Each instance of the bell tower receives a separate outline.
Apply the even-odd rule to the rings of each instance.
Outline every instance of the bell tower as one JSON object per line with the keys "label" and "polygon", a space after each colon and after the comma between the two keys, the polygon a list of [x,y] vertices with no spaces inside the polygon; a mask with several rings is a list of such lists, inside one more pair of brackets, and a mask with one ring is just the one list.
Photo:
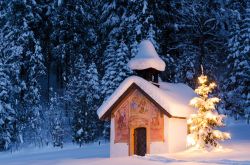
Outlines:
{"label": "bell tower", "polygon": [[152,43],[148,40],[144,40],[139,44],[138,48],[138,52],[135,57],[130,60],[128,64],[129,67],[137,73],[137,75],[151,82],[157,86],[158,86],[159,76],[160,72],[165,70],[165,63],[158,55]]}

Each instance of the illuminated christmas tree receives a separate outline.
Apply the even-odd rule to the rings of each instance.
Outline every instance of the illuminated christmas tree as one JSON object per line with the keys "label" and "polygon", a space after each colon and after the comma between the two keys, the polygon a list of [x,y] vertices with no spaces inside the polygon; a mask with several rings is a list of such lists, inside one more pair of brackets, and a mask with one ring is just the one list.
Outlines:
{"label": "illuminated christmas tree", "polygon": [[190,134],[188,136],[188,145],[193,145],[198,148],[201,149],[207,149],[220,148],[219,141],[221,140],[230,139],[230,134],[216,129],[217,127],[221,127],[224,126],[223,121],[224,115],[219,115],[216,109],[216,105],[220,100],[219,98],[215,97],[210,97],[209,95],[216,86],[216,84],[214,83],[208,83],[208,77],[202,74],[198,79],[200,86],[196,89],[195,90],[196,94],[200,97],[195,97],[190,101],[190,105],[191,105],[198,109],[198,110],[197,114],[193,114],[188,121]]}

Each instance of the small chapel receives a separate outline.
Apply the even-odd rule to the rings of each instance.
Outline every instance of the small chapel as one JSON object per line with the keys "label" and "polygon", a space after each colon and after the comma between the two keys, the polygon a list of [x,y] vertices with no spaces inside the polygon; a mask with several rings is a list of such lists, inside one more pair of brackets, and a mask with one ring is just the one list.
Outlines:
{"label": "small chapel", "polygon": [[196,95],[190,87],[182,83],[174,83],[162,82],[159,76],[160,73],[165,70],[166,63],[160,58],[151,42],[146,39],[139,44],[137,55],[129,61],[128,65],[136,74],[125,79],[107,100],[105,100],[98,110],[97,113],[101,120],[110,120],[110,156],[113,157],[137,155],[144,156],[147,154],[158,154],[178,152],[186,149],[187,145],[187,137],[188,131],[187,118],[196,111],[194,108],[189,105],[189,101]]}

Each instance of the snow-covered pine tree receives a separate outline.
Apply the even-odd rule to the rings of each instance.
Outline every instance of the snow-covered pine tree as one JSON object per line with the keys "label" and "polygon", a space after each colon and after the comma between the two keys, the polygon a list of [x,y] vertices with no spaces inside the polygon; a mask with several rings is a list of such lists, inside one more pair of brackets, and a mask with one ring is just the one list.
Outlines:
{"label": "snow-covered pine tree", "polygon": [[42,111],[40,101],[40,85],[38,81],[40,77],[44,74],[43,57],[41,53],[41,48],[35,40],[32,32],[27,32],[20,36],[20,40],[24,43],[29,44],[34,44],[33,51],[26,48],[25,47],[24,51],[21,56],[17,61],[20,65],[20,72],[18,77],[16,86],[18,90],[17,89],[17,93],[21,99],[18,99],[19,103],[17,104],[18,108],[18,125],[20,130],[23,137],[24,142],[28,143],[32,142],[36,143],[41,141],[40,133],[41,121],[41,116]]}
{"label": "snow-covered pine tree", "polygon": [[115,84],[114,81],[113,81],[118,73],[117,73],[115,68],[116,60],[116,54],[117,44],[116,40],[112,39],[111,41],[110,39],[108,46],[107,46],[105,51],[104,52],[104,59],[103,63],[104,69],[105,72],[103,77],[101,81],[102,89],[101,91],[104,98],[105,99],[111,95],[116,88],[118,84]]}
{"label": "snow-covered pine tree", "polygon": [[224,94],[223,93],[224,99],[224,104],[226,111],[226,113],[232,115],[236,120],[240,117],[246,117],[248,124],[250,121],[249,109],[250,105],[250,86],[249,88],[250,80],[250,55],[249,57],[250,49],[250,34],[249,36],[250,28],[250,19],[249,21],[250,13],[250,6],[248,2],[246,8],[243,12],[242,21],[236,12],[236,20],[230,30],[231,35],[228,41],[228,56],[224,62],[227,66],[227,71],[225,75],[227,77],[224,81],[222,87]]}
{"label": "snow-covered pine tree", "polygon": [[128,66],[127,65],[128,62],[130,57],[128,56],[130,55],[129,52],[127,45],[123,42],[125,41],[121,41],[119,46],[117,50],[116,49],[115,66],[114,64],[115,70],[115,75],[116,75],[113,80],[113,81],[115,84],[115,89],[119,86],[122,81],[129,76],[132,72]]}
{"label": "snow-covered pine tree", "polygon": [[86,64],[93,59],[100,63],[101,57],[99,57],[99,50],[101,42],[99,42],[97,33],[99,32],[99,26],[93,26],[99,24],[99,14],[97,9],[99,9],[102,2],[98,1],[92,1],[86,2],[83,0],[74,1],[76,0],[68,0],[66,1],[61,1],[60,6],[53,6],[53,12],[51,20],[53,25],[53,30],[50,36],[53,45],[52,58],[54,58],[56,68],[50,68],[57,70],[57,87],[62,90],[66,87],[67,81],[70,81],[68,77],[72,76],[70,72],[74,69],[74,63],[79,57],[78,57],[83,51]]}
{"label": "snow-covered pine tree", "polygon": [[[89,63],[91,63],[91,61],[95,61],[97,68],[101,68],[102,70],[102,67],[100,67],[102,63],[102,59],[104,59],[99,54],[103,54],[102,45],[106,45],[106,40],[105,35],[109,34],[107,33],[103,34],[102,31],[102,27],[100,21],[100,16],[102,11],[101,9],[103,5],[104,1],[88,1],[88,3],[79,3],[82,4],[83,17],[87,19],[85,20],[84,25],[84,30],[86,33],[83,40],[84,42],[83,50],[85,54],[84,59]],[[102,41],[104,42],[99,42]]]}
{"label": "snow-covered pine tree", "polygon": [[99,77],[96,66],[94,62],[92,62],[89,66],[87,70],[86,77],[86,103],[87,104],[86,109],[87,111],[85,115],[85,127],[83,131],[84,131],[87,137],[84,138],[86,138],[85,142],[90,142],[100,137],[103,129],[103,125],[101,121],[99,119],[96,112],[98,108],[100,105],[100,86]]}
{"label": "snow-covered pine tree", "polygon": [[[150,27],[154,21],[154,17],[151,12],[150,7],[155,4],[153,3],[151,3],[147,0],[140,0],[136,1],[131,1],[129,2],[128,11],[128,17],[127,21],[132,25],[131,29],[127,29],[131,31],[131,35],[136,35],[136,38],[140,41],[147,38]],[[155,44],[154,42],[153,44]]]}
{"label": "snow-covered pine tree", "polygon": [[13,107],[12,93],[13,87],[10,80],[9,73],[8,68],[9,70],[8,64],[6,64],[4,58],[0,52],[0,151],[6,150],[10,149],[13,144],[16,140],[17,131],[16,128],[16,113]]}
{"label": "snow-covered pine tree", "polygon": [[25,110],[26,108],[23,118],[25,116],[27,120],[25,131],[25,138],[27,142],[31,141],[40,146],[42,144],[41,127],[43,121],[42,120],[42,112],[43,114],[42,106],[40,101],[41,93],[40,95],[41,88],[39,82],[39,78],[41,78],[41,76],[45,74],[44,70],[45,68],[43,62],[43,56],[41,52],[41,49],[40,44],[35,41],[34,42],[34,52],[28,51],[26,55],[27,61],[24,62],[24,65],[30,67],[21,68],[24,69],[27,75],[25,77],[23,82],[25,83],[25,88],[24,92],[25,92],[23,97],[25,104]]}
{"label": "snow-covered pine tree", "polygon": [[109,39],[116,37],[120,37],[122,32],[121,24],[123,20],[122,21],[122,17],[126,11],[127,3],[129,2],[125,1],[107,0],[105,0],[103,3],[102,11],[101,16],[101,25],[102,31],[107,33],[108,40]]}
{"label": "snow-covered pine tree", "polygon": [[[174,76],[175,82],[184,82],[188,84],[192,87],[195,87],[196,83],[196,81],[194,81],[194,79],[197,74],[197,69],[196,71],[197,65],[198,53],[196,50],[195,46],[185,43],[186,47],[182,50],[179,57],[177,58],[175,58],[176,64],[175,72],[176,74]],[[191,54],[193,55],[190,55]]]}
{"label": "snow-covered pine tree", "polygon": [[79,98],[85,96],[85,90],[86,88],[85,79],[87,67],[85,62],[84,57],[82,54],[79,54],[77,59],[75,59],[74,66],[70,69],[72,69],[69,76],[69,80],[67,83],[67,85],[65,91],[64,99],[66,103],[69,108],[66,113],[71,117],[74,116],[73,113],[73,112],[79,108]]}
{"label": "snow-covered pine tree", "polygon": [[195,145],[198,149],[202,149],[209,150],[220,147],[219,142],[221,140],[229,139],[230,138],[230,134],[225,132],[222,132],[215,128],[224,126],[223,121],[224,115],[220,115],[216,110],[216,105],[220,100],[219,98],[215,97],[210,97],[210,94],[215,87],[216,87],[216,83],[209,83],[208,85],[208,77],[202,74],[198,79],[199,86],[195,90],[195,91],[198,96],[199,97],[195,97],[190,101],[190,105],[198,109],[197,114],[192,114],[189,120],[188,121],[190,134],[188,135],[189,141],[188,140],[189,145]]}
{"label": "snow-covered pine tree", "polygon": [[64,126],[65,124],[64,130],[65,134],[71,135],[71,137],[66,136],[65,139],[66,141],[71,140],[71,142],[74,136],[73,134],[75,130],[74,129],[74,120],[78,118],[76,117],[75,116],[75,112],[81,107],[78,100],[78,94],[80,94],[84,91],[79,91],[78,88],[78,83],[79,83],[77,74],[75,73],[79,70],[75,70],[74,72],[73,70],[69,76],[69,81],[67,82],[65,90],[63,96],[60,97],[62,98],[61,101],[63,102],[64,106],[63,110],[66,118],[65,121]]}
{"label": "snow-covered pine tree", "polygon": [[75,74],[75,78],[70,83],[68,89],[69,94],[72,100],[70,102],[70,106],[73,112],[72,129],[73,133],[72,138],[73,138],[73,142],[78,143],[81,147],[86,141],[86,135],[84,130],[87,125],[85,125],[86,113],[87,115],[86,106],[86,72],[87,68],[82,55],[80,55],[75,65],[76,70]]}
{"label": "snow-covered pine tree", "polygon": [[138,41],[137,43],[136,39],[134,39],[132,45],[129,47],[131,47],[130,51],[131,55],[131,58],[135,57],[136,53],[137,55],[138,49]]}
{"label": "snow-covered pine tree", "polygon": [[[204,1],[200,0],[196,1],[183,0],[181,3],[177,2],[172,2],[176,13],[176,19],[177,21],[174,25],[174,30],[170,37],[173,40],[170,40],[172,44],[169,49],[169,54],[173,54],[175,58],[176,64],[176,79],[179,83],[180,81],[188,83],[192,88],[196,82],[194,78],[200,74],[200,64],[207,68],[206,72],[214,79],[220,76],[216,74],[217,69],[221,67],[220,59],[225,55],[225,40],[227,36],[227,30],[224,28],[227,28],[229,23],[227,21],[228,11],[223,7],[226,6],[222,3]],[[217,10],[222,8],[224,10]],[[219,53],[221,56],[217,57]]]}
{"label": "snow-covered pine tree", "polygon": [[153,15],[157,12],[153,12],[151,11],[156,11],[158,8],[158,3],[160,2],[153,2],[146,0],[140,0],[136,1],[129,1],[128,3],[127,10],[124,15],[123,17],[123,21],[121,25],[126,32],[125,35],[127,39],[128,40],[124,39],[124,42],[128,44],[128,48],[130,45],[134,44],[134,40],[141,41],[145,39],[149,39],[153,44],[155,47],[157,51],[159,51],[159,47],[157,35],[160,30],[156,24],[155,15]]}
{"label": "snow-covered pine tree", "polygon": [[[101,81],[101,89],[102,95],[104,99],[107,99],[120,84],[130,73],[131,75],[131,70],[128,68],[127,63],[130,57],[130,53],[126,44],[122,41],[118,44],[115,39],[111,39],[113,40],[110,40],[108,45],[104,53],[104,61],[103,63],[105,71],[104,75]],[[108,138],[109,134],[109,125],[107,122],[105,125],[104,136]]]}
{"label": "snow-covered pine tree", "polygon": [[[103,56],[103,68],[104,74],[101,81],[102,91],[102,95],[105,100],[113,93],[113,91],[118,87],[119,83],[125,78],[117,77],[118,74],[122,74],[124,73],[119,73],[119,69],[115,66],[118,60],[117,52],[116,52],[120,44],[120,40],[123,39],[126,43],[135,42],[135,36],[130,38],[134,33],[130,33],[134,27],[133,25],[126,22],[128,21],[132,21],[127,19],[127,13],[130,12],[126,9],[129,8],[128,1],[119,1],[113,0],[111,1],[104,1],[102,10],[101,19],[101,23],[102,33],[107,34],[106,39],[107,37],[107,42],[105,42],[105,46]],[[130,52],[128,52],[128,57],[130,57]],[[116,82],[112,81],[116,78]]]}
{"label": "snow-covered pine tree", "polygon": [[[57,71],[57,77],[55,86],[62,91],[63,87],[64,87],[68,80],[68,76],[70,75],[69,70],[70,66],[72,66],[73,60],[72,62],[73,56],[79,54],[79,47],[82,47],[83,44],[80,39],[84,37],[77,33],[76,34],[75,28],[76,28],[84,34],[83,30],[80,26],[80,22],[78,22],[76,15],[78,15],[80,19],[84,20],[79,11],[77,12],[81,7],[77,1],[68,0],[70,1],[62,1],[56,4],[57,6],[54,7],[53,14],[51,14],[52,31],[50,35],[51,43],[49,43],[54,45],[51,52],[51,57],[47,57],[47,60],[52,60],[48,58],[55,58],[55,68],[47,68],[49,73],[52,69]],[[51,61],[47,62],[51,63]],[[52,84],[48,84],[49,86]],[[52,65],[48,64],[46,65]],[[47,67],[53,67],[49,66]]]}
{"label": "snow-covered pine tree", "polygon": [[61,97],[59,97],[57,93],[53,93],[55,94],[51,97],[50,106],[48,112],[47,121],[49,124],[48,130],[49,128],[48,136],[52,138],[49,140],[51,140],[54,147],[59,147],[63,148],[64,140],[64,136],[65,120],[65,116],[63,106],[63,101]]}
{"label": "snow-covered pine tree", "polygon": [[250,122],[250,3],[248,0],[246,7],[246,8],[243,14],[243,19],[242,19],[240,35],[241,36],[240,55],[235,62],[236,71],[235,76],[236,76],[237,86],[235,90],[235,92],[239,95],[238,104],[241,109],[242,107],[242,111],[244,111],[244,114],[247,119],[248,125]]}
{"label": "snow-covered pine tree", "polygon": [[[70,77],[69,75],[69,81],[67,83],[66,90],[65,88],[65,93],[63,97],[64,102],[67,107],[67,109],[65,109],[65,113],[69,118],[69,122],[71,122],[74,115],[74,111],[76,110],[78,105],[76,104],[77,102],[77,96],[79,91],[78,90],[76,84],[78,84],[77,76],[74,71],[74,73],[71,73]],[[69,123],[71,124],[73,123]]]}
{"label": "snow-covered pine tree", "polygon": [[231,31],[230,37],[228,41],[228,53],[229,53],[224,63],[227,65],[227,70],[228,70],[226,75],[227,77],[224,81],[222,87],[224,93],[223,96],[224,105],[226,110],[225,113],[237,119],[241,114],[241,117],[244,112],[241,106],[239,105],[238,105],[240,93],[238,93],[234,90],[237,88],[239,79],[237,78],[236,77],[238,70],[237,70],[239,59],[241,55],[240,48],[241,37],[240,36],[240,29],[239,24],[235,23],[233,27],[232,27],[230,31]]}
{"label": "snow-covered pine tree", "polygon": [[171,55],[167,54],[163,55],[160,55],[162,60],[164,61],[166,65],[165,70],[165,72],[162,72],[160,76],[162,79],[163,80],[169,82],[174,82],[175,70],[175,63],[174,59]]}
{"label": "snow-covered pine tree", "polygon": [[152,24],[151,23],[148,31],[147,34],[147,39],[151,41],[154,46],[157,52],[159,49],[159,45],[156,40],[156,33],[154,29]]}
{"label": "snow-covered pine tree", "polygon": [[[125,14],[127,11],[128,1],[106,0],[104,0],[102,6],[100,18],[100,34],[102,34],[103,41],[102,44],[102,52],[101,50],[102,56],[102,62],[103,68],[102,66],[101,71],[103,70],[104,75],[102,79],[105,78],[108,82],[108,76],[110,71],[106,71],[108,70],[106,69],[111,67],[107,65],[108,56],[112,57],[110,61],[113,61],[114,57],[115,57],[115,52],[119,45],[118,43],[121,38],[123,38],[123,36],[127,37],[126,33],[128,28],[129,30],[130,28],[126,26],[123,26],[126,18],[126,14]],[[112,84],[109,90],[106,83],[105,88],[103,95],[104,98],[108,97],[111,93],[113,89],[112,90],[113,86]],[[113,51],[114,53],[110,53]]]}
{"label": "snow-covered pine tree", "polygon": [[94,101],[99,100],[100,98],[100,90],[99,77],[96,66],[94,62],[92,62],[89,66],[87,70],[86,77],[86,83],[87,81],[86,90],[86,101],[88,105],[93,105]]}
{"label": "snow-covered pine tree", "polygon": [[[30,2],[22,1],[15,1],[8,1],[8,5],[6,7],[4,16],[9,19],[3,19],[4,23],[2,27],[2,30],[4,34],[3,37],[5,38],[6,46],[3,51],[4,56],[9,58],[8,59],[7,63],[11,66],[10,73],[11,80],[14,87],[15,97],[16,101],[14,107],[17,111],[17,120],[18,132],[20,133],[20,137],[19,141],[23,142],[24,139],[26,142],[30,142],[30,138],[34,138],[29,133],[33,133],[40,128],[38,122],[39,118],[39,114],[38,110],[40,106],[39,102],[40,98],[40,84],[37,82],[43,72],[43,57],[41,53],[41,47],[29,25],[30,23],[34,21],[34,15],[31,9]],[[23,137],[24,134],[29,134],[28,136]]]}

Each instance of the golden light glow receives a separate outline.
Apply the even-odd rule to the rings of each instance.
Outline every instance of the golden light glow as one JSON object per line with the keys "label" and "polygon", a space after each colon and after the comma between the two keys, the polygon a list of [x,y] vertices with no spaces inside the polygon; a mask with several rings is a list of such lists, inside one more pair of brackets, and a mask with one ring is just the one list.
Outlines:
{"label": "golden light glow", "polygon": [[198,79],[200,84],[203,84],[207,82],[207,76],[201,75]]}
{"label": "golden light glow", "polygon": [[216,118],[216,114],[215,116],[212,112],[207,112],[205,116],[206,118],[212,120],[216,120],[217,116]]}
{"label": "golden light glow", "polygon": [[222,133],[220,131],[216,130],[215,131],[214,129],[213,134],[216,138],[220,139],[220,137],[223,137]]}
{"label": "golden light glow", "polygon": [[215,88],[217,86],[214,82],[210,84],[211,89],[212,88]]}
{"label": "golden light glow", "polygon": [[[215,104],[216,105],[220,100],[220,99],[216,97],[209,97],[209,95],[216,86],[214,82],[209,84],[207,76],[203,75],[201,75],[198,79],[200,86],[194,90],[199,97],[195,97],[190,101],[190,105],[198,109],[197,114],[192,114],[188,120],[187,121],[189,128],[190,133],[187,137],[187,144],[188,146],[192,146],[194,145],[199,148],[204,149],[208,147],[218,147],[220,146],[217,140],[221,140],[230,139],[230,134],[219,130],[215,130],[216,127],[223,126],[222,120],[224,116],[217,113]],[[209,144],[206,142],[209,141]]]}
{"label": "golden light glow", "polygon": [[188,119],[187,122],[187,124],[191,124],[192,123],[192,119]]}
{"label": "golden light glow", "polygon": [[193,146],[197,143],[196,142],[193,136],[191,135],[193,134],[189,134],[187,137],[187,146]]}
{"label": "golden light glow", "polygon": [[190,105],[196,105],[197,101],[196,99],[192,99],[190,102]]}

